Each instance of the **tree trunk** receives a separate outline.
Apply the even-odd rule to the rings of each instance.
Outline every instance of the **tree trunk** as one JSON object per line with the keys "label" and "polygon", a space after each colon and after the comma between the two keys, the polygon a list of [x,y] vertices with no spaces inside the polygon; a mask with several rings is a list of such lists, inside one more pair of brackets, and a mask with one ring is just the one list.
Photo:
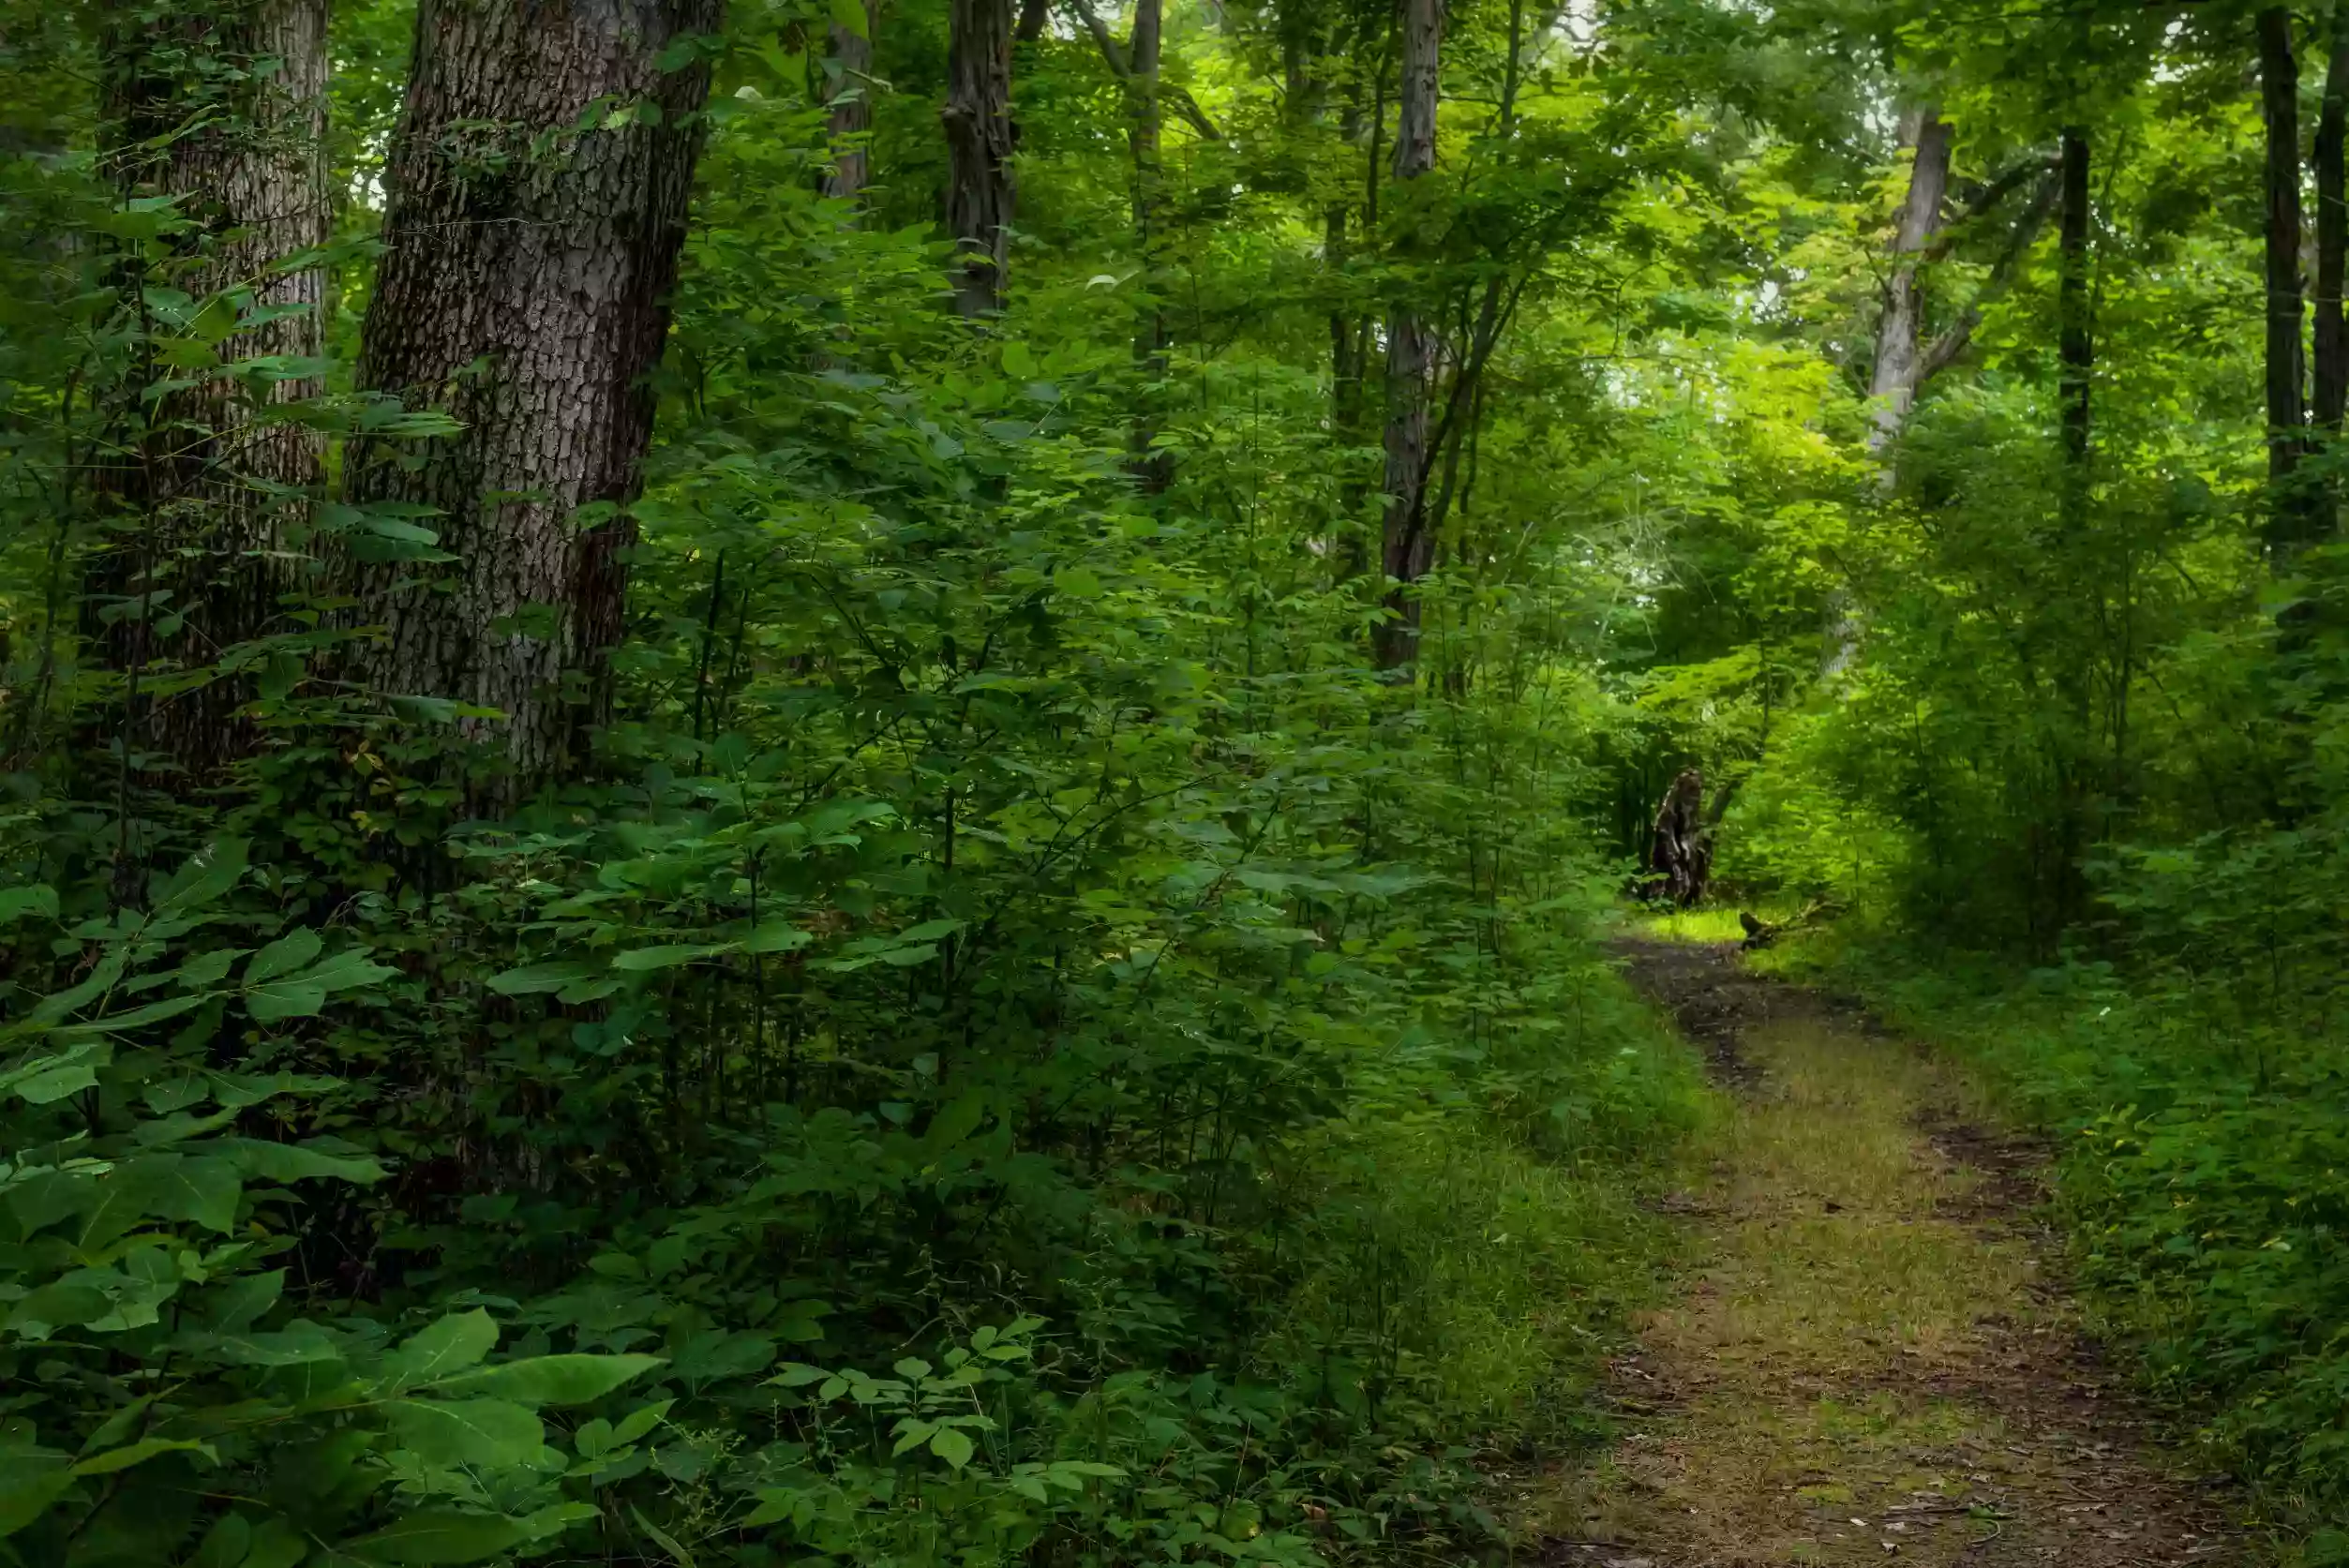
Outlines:
{"label": "tree trunk", "polygon": [[2344,185],[2344,151],[2349,142],[2349,0],[2337,0],[2330,17],[2330,50],[2313,158],[2317,202],[2316,228],[2317,247],[2312,398],[2314,424],[2335,437],[2341,433],[2349,399],[2349,322],[2343,309],[2344,266],[2349,263],[2349,186]]}
{"label": "tree trunk", "polygon": [[2303,397],[2303,304],[2301,264],[2302,222],[2297,121],[2299,81],[2293,47],[2291,11],[2273,6],[2260,12],[2256,21],[2266,140],[2266,378],[2272,537],[2280,547],[2306,540],[2308,508],[2294,477],[2306,442]]}
{"label": "tree trunk", "polygon": [[606,693],[606,657],[621,632],[632,523],[612,512],[636,499],[655,411],[648,378],[662,353],[710,78],[706,62],[665,69],[658,62],[678,39],[717,34],[724,0],[606,0],[557,9],[518,0],[421,0],[409,90],[389,165],[386,246],[366,322],[361,384],[448,411],[464,427],[416,467],[365,449],[353,455],[351,486],[355,501],[420,503],[436,510],[441,548],[459,558],[438,585],[411,564],[377,562],[359,574],[364,617],[383,629],[363,672],[378,692],[441,697],[501,711],[507,776],[496,799],[507,802],[576,763],[583,728],[600,718]]}
{"label": "tree trunk", "polygon": [[[326,243],[331,222],[323,178],[327,0],[247,0],[247,4],[123,11],[108,18],[102,62],[109,162],[127,199],[175,196],[194,226],[170,276],[138,280],[182,290],[199,300],[229,294],[242,314],[286,311],[238,331],[218,344],[219,360],[317,358],[322,340],[323,277],[318,267],[283,264]],[[318,395],[316,379],[237,382],[218,376],[168,395],[148,411],[136,455],[109,477],[125,525],[92,570],[92,600],[113,610],[97,634],[105,660],[152,691],[165,682],[166,664],[189,673],[277,629],[280,596],[303,585],[278,554],[307,512],[298,496],[319,484],[323,442],[300,424],[267,422],[271,409]],[[249,678],[217,675],[157,702],[135,701],[125,748],[150,750],[201,779],[252,750],[258,735],[237,713],[254,695]],[[189,59],[207,58],[218,68],[191,80]]]}
{"label": "tree trunk", "polygon": [[1646,896],[1667,898],[1679,908],[1691,908],[1703,899],[1709,881],[1715,819],[1708,820],[1705,810],[1702,772],[1690,768],[1678,775],[1660,804],[1653,825],[1649,864],[1651,878],[1645,890]]}
{"label": "tree trunk", "polygon": [[2066,528],[2074,533],[2085,525],[2087,497],[2093,350],[2089,267],[2090,211],[2090,145],[2084,128],[2071,126],[2062,131],[2058,307],[2058,397],[2065,470],[2061,504]]}
{"label": "tree trunk", "polygon": [[1890,481],[1888,450],[1900,432],[1923,379],[1922,336],[1924,303],[1921,274],[1925,251],[1938,230],[1951,171],[1952,133],[1932,106],[1917,112],[1910,142],[1913,155],[1908,193],[1892,244],[1893,268],[1885,285],[1870,392],[1872,400],[1868,449],[1883,465],[1883,477]]}
{"label": "tree trunk", "polygon": [[1050,0],[1023,0],[1015,31],[1015,41],[1022,43],[1034,43],[1040,39],[1049,21],[1051,8]]}
{"label": "tree trunk", "polygon": [[1163,231],[1163,106],[1160,89],[1162,45],[1162,0],[1137,0],[1130,44],[1128,49],[1130,135],[1133,179],[1132,219],[1135,245],[1142,269],[1133,352],[1144,380],[1132,434],[1131,470],[1146,492],[1160,493],[1170,487],[1174,473],[1173,455],[1157,447],[1168,366],[1166,324],[1161,305]]}
{"label": "tree trunk", "polygon": [[[1413,303],[1404,300],[1390,310],[1386,363],[1385,506],[1383,527],[1383,565],[1391,585],[1384,601],[1390,616],[1378,627],[1374,647],[1380,668],[1393,669],[1411,663],[1415,652],[1420,607],[1413,589],[1432,563],[1433,537],[1427,525],[1426,488],[1429,471],[1429,379],[1435,360],[1436,335]],[[1435,159],[1444,0],[1403,0],[1401,67],[1393,172],[1398,182],[1417,179],[1432,170]]]}
{"label": "tree trunk", "polygon": [[870,183],[869,139],[873,125],[871,71],[874,58],[874,38],[878,21],[878,0],[861,0],[862,30],[835,20],[830,31],[839,79],[832,83],[827,127],[833,165],[822,183],[825,196],[855,201]]}
{"label": "tree trunk", "polygon": [[1008,269],[1008,234],[1015,211],[1016,193],[1011,160],[1017,144],[1010,103],[1011,19],[1009,0],[950,0],[949,88],[941,113],[949,152],[948,225],[960,251],[952,278],[958,311],[976,319],[1001,311]]}

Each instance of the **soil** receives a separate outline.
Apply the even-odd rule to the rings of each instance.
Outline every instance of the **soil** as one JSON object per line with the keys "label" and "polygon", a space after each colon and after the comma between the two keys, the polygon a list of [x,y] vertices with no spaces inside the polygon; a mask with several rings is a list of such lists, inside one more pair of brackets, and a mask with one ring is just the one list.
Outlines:
{"label": "soil", "polygon": [[1799,988],[1748,970],[1736,947],[1640,940],[1620,947],[1629,977],[1702,1048],[1725,1099],[1719,1127],[1702,1135],[1685,1187],[1656,1204],[1691,1227],[1694,1262],[1670,1302],[1638,1322],[1638,1345],[1613,1364],[1607,1390],[1622,1441],[1594,1471],[1558,1479],[1532,1530],[1546,1561],[1592,1568],[1759,1568],[1763,1565],[1923,1562],[1953,1568],[2079,1568],[2249,1562],[2252,1545],[2231,1528],[2237,1499],[2171,1445],[2087,1335],[2062,1278],[2060,1242],[2044,1221],[2046,1146],[1997,1126],[1955,1070],[1873,1021],[1857,1002]]}

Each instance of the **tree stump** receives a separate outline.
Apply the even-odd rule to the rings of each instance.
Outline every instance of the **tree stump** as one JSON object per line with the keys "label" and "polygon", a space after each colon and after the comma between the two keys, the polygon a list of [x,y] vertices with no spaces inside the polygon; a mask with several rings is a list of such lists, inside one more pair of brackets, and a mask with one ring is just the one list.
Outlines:
{"label": "tree stump", "polygon": [[1691,768],[1680,773],[1663,799],[1655,820],[1649,871],[1660,881],[1655,892],[1682,908],[1692,907],[1703,899],[1709,878],[1712,851],[1712,828],[1704,809],[1704,784],[1701,771]]}

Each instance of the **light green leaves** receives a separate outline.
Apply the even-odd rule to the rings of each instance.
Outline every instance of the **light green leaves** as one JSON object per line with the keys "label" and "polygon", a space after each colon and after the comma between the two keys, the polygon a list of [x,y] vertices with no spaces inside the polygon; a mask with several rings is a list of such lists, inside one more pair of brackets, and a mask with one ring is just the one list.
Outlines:
{"label": "light green leaves", "polygon": [[[366,986],[396,976],[397,970],[369,962],[364,946],[348,948],[310,964],[307,963],[320,944],[315,933],[297,931],[262,949],[247,965],[246,1005],[254,1020],[266,1023],[317,1015],[331,993]],[[297,939],[307,935],[307,945]]]}
{"label": "light green leaves", "polygon": [[441,1381],[436,1386],[446,1391],[486,1395],[532,1405],[574,1405],[592,1402],[665,1362],[663,1357],[640,1354],[557,1354],[500,1364]]}
{"label": "light green leaves", "polygon": [[0,927],[29,916],[55,920],[60,911],[56,890],[45,885],[0,889]]}
{"label": "light green leaves", "polygon": [[386,1406],[386,1415],[397,1441],[428,1464],[449,1467],[459,1466],[511,1468],[530,1463],[544,1446],[545,1433],[538,1417],[519,1404],[498,1398],[471,1399],[402,1399]]}
{"label": "light green leaves", "polygon": [[411,1337],[394,1354],[389,1364],[399,1386],[412,1387],[453,1376],[479,1364],[496,1345],[500,1330],[487,1311],[477,1308],[470,1312],[445,1316]]}

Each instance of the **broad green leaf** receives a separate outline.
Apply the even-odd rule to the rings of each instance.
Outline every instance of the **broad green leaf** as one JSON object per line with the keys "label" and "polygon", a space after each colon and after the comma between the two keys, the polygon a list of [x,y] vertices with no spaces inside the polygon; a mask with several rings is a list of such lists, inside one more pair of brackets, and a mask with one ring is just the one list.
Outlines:
{"label": "broad green leaf", "polygon": [[211,1443],[190,1441],[147,1438],[125,1446],[110,1450],[76,1463],[71,1471],[79,1477],[109,1474],[129,1468],[157,1455],[175,1452],[196,1452],[217,1463],[217,1454]]}
{"label": "broad green leaf", "polygon": [[247,986],[257,985],[305,967],[314,961],[322,948],[322,937],[314,928],[300,927],[261,948],[247,963],[244,978]]}
{"label": "broad green leaf", "polygon": [[347,1550],[363,1561],[424,1568],[473,1563],[494,1557],[529,1537],[527,1526],[504,1516],[428,1511],[410,1515],[384,1530],[348,1544]]}
{"label": "broad green leaf", "polygon": [[515,1468],[533,1460],[546,1441],[540,1418],[520,1405],[502,1399],[425,1400],[398,1399],[385,1407],[385,1416],[397,1441],[430,1465]]}
{"label": "broad green leaf", "polygon": [[576,1405],[595,1400],[666,1362],[665,1358],[641,1354],[558,1354],[483,1366],[434,1383],[434,1391],[484,1396],[531,1405]]}
{"label": "broad green leaf", "polygon": [[611,961],[611,967],[616,970],[630,972],[651,971],[685,964],[732,950],[736,944],[727,943],[712,945],[666,945],[627,950],[616,954]]}
{"label": "broad green leaf", "polygon": [[446,1315],[410,1338],[395,1351],[389,1361],[402,1385],[411,1386],[442,1380],[478,1365],[497,1344],[500,1329],[487,1311],[476,1308],[469,1312]]}
{"label": "broad green leaf", "polygon": [[576,981],[592,978],[601,971],[589,964],[574,961],[559,961],[531,964],[505,971],[493,977],[486,982],[490,990],[505,995],[520,995],[559,992]]}
{"label": "broad green leaf", "polygon": [[7,925],[28,915],[54,920],[59,917],[59,903],[55,889],[46,886],[32,886],[0,889],[0,925]]}
{"label": "broad green leaf", "polygon": [[933,1454],[945,1460],[955,1470],[960,1471],[968,1464],[974,1454],[974,1446],[969,1437],[958,1428],[942,1426],[931,1435],[929,1446]]}
{"label": "broad green leaf", "polygon": [[384,1168],[371,1156],[321,1150],[311,1146],[279,1143],[259,1139],[225,1139],[207,1146],[218,1148],[246,1175],[262,1180],[283,1183],[305,1179],[335,1179],[367,1185],[384,1177]]}

